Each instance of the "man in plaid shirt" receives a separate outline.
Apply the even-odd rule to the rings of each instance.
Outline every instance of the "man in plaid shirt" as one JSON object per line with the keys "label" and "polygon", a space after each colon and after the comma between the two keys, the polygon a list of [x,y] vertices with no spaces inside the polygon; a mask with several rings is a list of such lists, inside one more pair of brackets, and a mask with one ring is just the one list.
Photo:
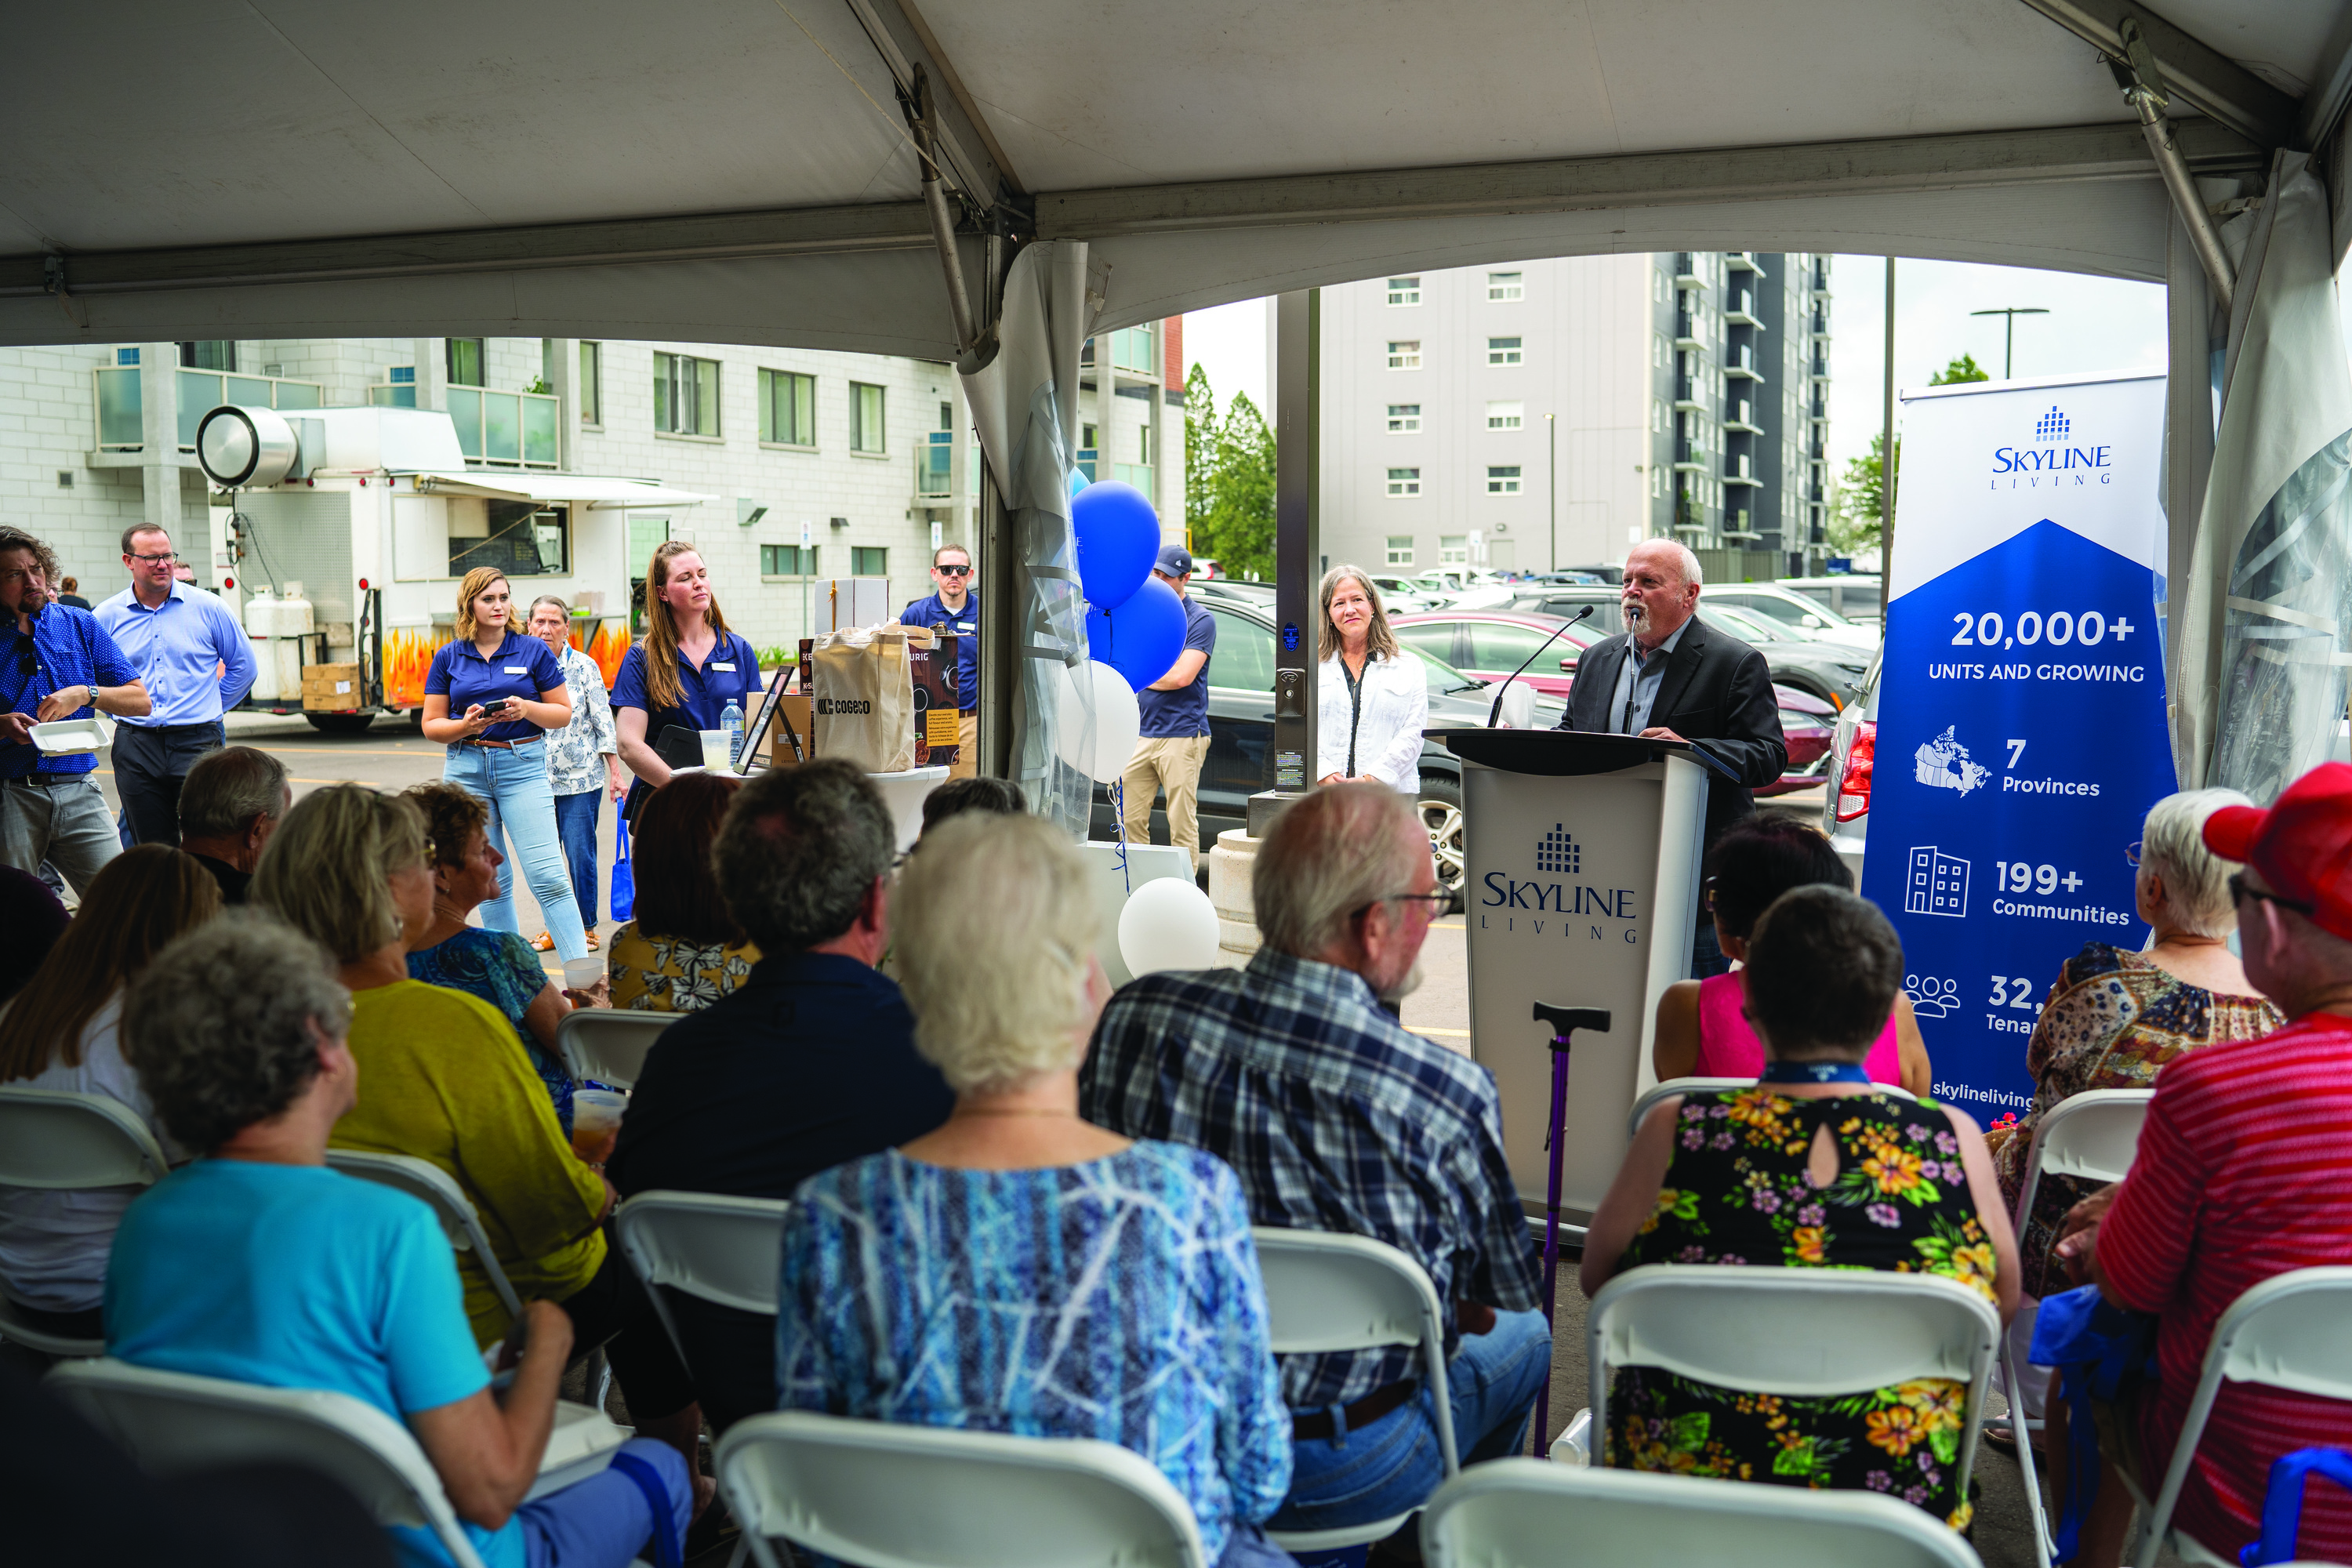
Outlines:
{"label": "man in plaid shirt", "polygon": [[[1345,784],[1316,791],[1279,818],[1257,853],[1252,890],[1265,944],[1246,969],[1150,974],[1119,991],[1103,1013],[1082,1078],[1082,1110],[1090,1121],[1125,1135],[1188,1143],[1219,1155],[1237,1171],[1256,1225],[1370,1236],[1419,1260],[1453,1315],[1446,1330],[1450,1406],[1461,1462],[1503,1457],[1523,1447],[1529,1406],[1551,1363],[1549,1331],[1539,1308],[1539,1259],[1505,1160],[1498,1096],[1488,1069],[1407,1031],[1377,1001],[1406,980],[1441,901],[1425,831],[1405,797],[1379,784]],[[1280,1358],[1296,1443],[1293,1488],[1271,1530],[1329,1530],[1391,1518],[1419,1506],[1444,1479],[1430,1392],[1417,1379],[1418,1350],[1382,1348]]]}

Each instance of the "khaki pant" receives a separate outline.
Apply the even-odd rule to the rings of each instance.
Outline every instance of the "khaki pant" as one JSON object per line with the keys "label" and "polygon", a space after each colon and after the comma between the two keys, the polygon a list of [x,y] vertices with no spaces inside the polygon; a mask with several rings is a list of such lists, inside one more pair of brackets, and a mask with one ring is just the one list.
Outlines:
{"label": "khaki pant", "polygon": [[1198,782],[1211,740],[1207,736],[1171,738],[1148,738],[1140,741],[1123,773],[1124,810],[1121,834],[1125,842],[1150,844],[1150,816],[1155,795],[1164,787],[1168,800],[1167,812],[1172,844],[1186,850],[1195,872],[1198,868],[1200,843],[1196,805]]}
{"label": "khaki pant", "polygon": [[959,744],[956,761],[950,766],[950,778],[966,778],[977,776],[977,717],[975,710],[959,713]]}

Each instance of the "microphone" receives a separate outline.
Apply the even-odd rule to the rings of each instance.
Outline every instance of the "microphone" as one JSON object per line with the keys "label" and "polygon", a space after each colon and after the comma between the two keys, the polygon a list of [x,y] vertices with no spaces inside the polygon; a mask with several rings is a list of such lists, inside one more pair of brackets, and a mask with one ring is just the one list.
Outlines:
{"label": "microphone", "polygon": [[1497,721],[1504,695],[1509,684],[1527,669],[1556,640],[1571,626],[1590,617],[1595,607],[1589,604],[1579,610],[1576,615],[1562,623],[1512,674],[1497,686],[1496,698],[1490,712],[1488,727],[1493,728]]}

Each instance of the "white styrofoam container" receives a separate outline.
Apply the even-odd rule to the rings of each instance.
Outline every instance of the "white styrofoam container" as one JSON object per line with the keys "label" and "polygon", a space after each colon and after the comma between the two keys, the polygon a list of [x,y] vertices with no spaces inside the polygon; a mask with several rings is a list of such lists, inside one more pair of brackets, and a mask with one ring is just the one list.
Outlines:
{"label": "white styrofoam container", "polygon": [[101,714],[88,718],[60,721],[31,726],[30,736],[39,751],[46,756],[93,752],[110,745],[114,725]]}

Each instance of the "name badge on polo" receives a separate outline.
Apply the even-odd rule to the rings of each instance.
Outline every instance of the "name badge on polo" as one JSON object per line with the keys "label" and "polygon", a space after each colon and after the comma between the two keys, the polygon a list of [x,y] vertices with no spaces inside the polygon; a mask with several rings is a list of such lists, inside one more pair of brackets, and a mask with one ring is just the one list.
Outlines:
{"label": "name badge on polo", "polygon": [[714,661],[708,667],[710,670],[731,673],[735,672],[736,665],[731,662],[723,662]]}
{"label": "name badge on polo", "polygon": [[976,631],[976,623],[966,621],[955,623],[955,631],[963,634],[969,634]]}
{"label": "name badge on polo", "polygon": [[530,673],[529,667],[520,666],[509,666],[503,668],[503,674],[513,676],[525,676]]}

